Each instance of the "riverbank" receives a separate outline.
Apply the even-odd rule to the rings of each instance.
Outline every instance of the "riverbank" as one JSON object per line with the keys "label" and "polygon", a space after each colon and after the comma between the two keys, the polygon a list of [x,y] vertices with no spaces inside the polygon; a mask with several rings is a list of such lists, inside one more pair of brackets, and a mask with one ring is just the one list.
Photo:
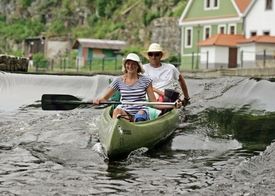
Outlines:
{"label": "riverbank", "polygon": [[[184,77],[189,78],[217,78],[226,76],[233,77],[244,77],[265,78],[275,78],[275,67],[270,68],[222,68],[213,69],[187,70],[180,70]],[[120,75],[123,73],[119,70],[115,71],[90,71],[92,72],[86,71],[81,71],[71,70],[67,69],[66,71],[62,70],[57,71],[57,70],[52,71],[48,70],[37,70],[39,71],[32,70],[27,71],[29,72],[24,72],[24,74],[41,74],[46,75],[44,74],[53,75],[82,75],[86,76],[101,75]],[[17,72],[15,73],[19,73],[21,72]]]}

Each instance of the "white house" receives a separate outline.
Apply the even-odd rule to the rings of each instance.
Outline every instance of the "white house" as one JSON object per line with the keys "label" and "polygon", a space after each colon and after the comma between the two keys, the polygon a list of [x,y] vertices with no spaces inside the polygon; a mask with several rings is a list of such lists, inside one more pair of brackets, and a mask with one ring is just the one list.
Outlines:
{"label": "white house", "polygon": [[244,22],[244,31],[246,40],[241,40],[238,44],[239,51],[241,52],[241,56],[242,62],[241,66],[250,68],[251,67],[275,67],[275,0],[253,0],[247,9],[244,14],[245,17]]}
{"label": "white house", "polygon": [[226,34],[217,34],[209,38],[204,41],[198,43],[198,45],[201,49],[201,68],[203,69],[214,68],[234,68],[237,66],[235,65],[240,65],[239,56],[236,56],[240,53],[237,47],[237,42],[241,40],[244,40],[244,36],[242,35]]}
{"label": "white house", "polygon": [[201,50],[201,68],[222,68],[241,67],[245,68],[262,67],[275,67],[275,0],[252,0],[244,12],[243,16],[243,34],[217,34],[205,40],[197,43]]}

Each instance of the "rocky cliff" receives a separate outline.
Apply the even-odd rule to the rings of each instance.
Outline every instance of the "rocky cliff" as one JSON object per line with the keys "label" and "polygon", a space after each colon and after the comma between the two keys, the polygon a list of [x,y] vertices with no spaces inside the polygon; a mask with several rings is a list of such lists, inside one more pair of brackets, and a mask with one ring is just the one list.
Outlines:
{"label": "rocky cliff", "polygon": [[[106,31],[104,37],[101,39],[116,39],[126,41],[129,45],[143,47],[147,48],[150,43],[154,42],[158,42],[166,49],[178,54],[180,50],[180,29],[178,25],[179,16],[175,17],[171,17],[171,12],[177,8],[179,1],[173,0],[129,0],[123,1],[123,5],[119,6],[119,10],[115,10],[113,15],[111,17],[115,24],[120,24],[123,26],[114,30]],[[5,0],[0,0],[0,16],[5,15],[6,24],[9,25],[20,19],[30,18],[33,20],[37,19],[44,23],[47,34],[53,23],[60,19],[67,30],[73,28],[79,27],[79,32],[89,28],[93,28],[93,23],[89,22],[93,17],[98,15],[97,9],[95,1],[84,1],[76,0],[72,1],[42,0],[19,0],[15,1]],[[21,43],[16,43],[11,39],[4,38],[0,33],[0,41],[4,41],[10,50],[20,50],[22,47]],[[141,20],[147,17],[155,17],[147,25]],[[76,29],[75,32],[71,32],[74,38],[78,38],[79,34]],[[94,34],[90,34],[90,38],[99,38]],[[145,5],[150,1],[150,7]]]}

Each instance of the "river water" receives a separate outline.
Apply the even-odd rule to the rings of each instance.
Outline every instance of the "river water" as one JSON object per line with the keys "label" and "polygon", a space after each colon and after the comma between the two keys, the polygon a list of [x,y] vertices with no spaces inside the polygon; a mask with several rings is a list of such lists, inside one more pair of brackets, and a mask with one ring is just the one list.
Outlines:
{"label": "river water", "polygon": [[101,96],[108,87],[108,79],[114,76],[100,75],[90,77],[84,76],[66,76],[15,74],[0,72],[0,195],[26,195],[30,196],[45,195],[237,195],[272,195],[275,190],[275,177],[274,173],[275,149],[274,141],[275,137],[275,85],[272,81],[238,77],[227,77],[212,79],[186,79],[192,99],[191,104],[180,110],[179,126],[174,135],[159,147],[149,151],[143,147],[131,153],[126,159],[113,161],[108,160],[101,152],[98,140],[98,126],[103,107],[82,106],[70,111],[42,111],[41,106],[41,95],[46,94],[70,94],[88,101]]}

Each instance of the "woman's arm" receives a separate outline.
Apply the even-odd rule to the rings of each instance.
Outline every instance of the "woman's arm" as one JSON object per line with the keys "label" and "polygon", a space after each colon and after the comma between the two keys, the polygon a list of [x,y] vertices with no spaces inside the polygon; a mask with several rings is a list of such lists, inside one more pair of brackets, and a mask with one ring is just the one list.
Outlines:
{"label": "woman's arm", "polygon": [[93,100],[93,104],[99,105],[101,101],[108,101],[111,97],[116,91],[115,89],[111,88],[109,88],[105,94],[105,95],[100,98]]}

